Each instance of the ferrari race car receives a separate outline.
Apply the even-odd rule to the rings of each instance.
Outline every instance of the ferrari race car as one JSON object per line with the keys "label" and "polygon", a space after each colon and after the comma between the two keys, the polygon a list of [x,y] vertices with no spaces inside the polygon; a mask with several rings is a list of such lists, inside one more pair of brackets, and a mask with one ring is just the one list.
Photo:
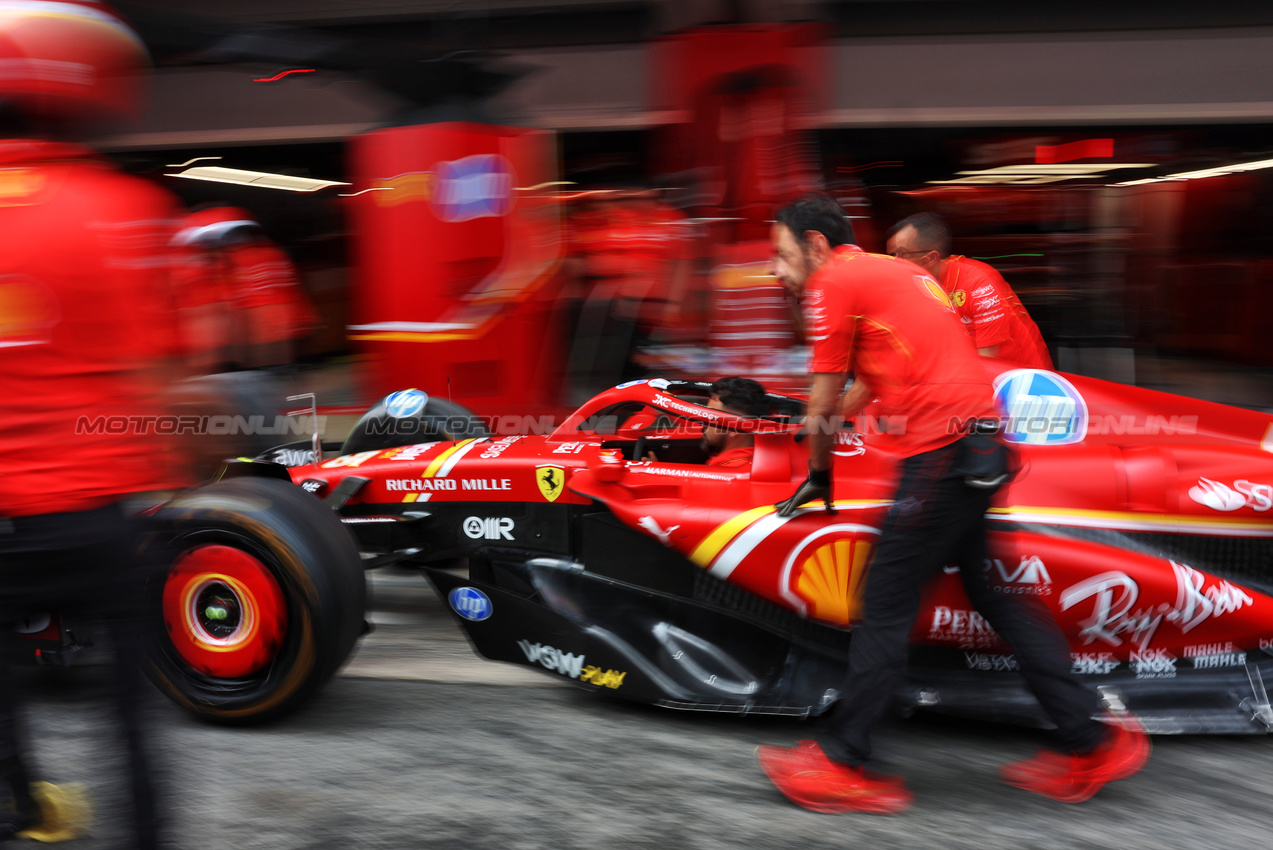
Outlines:
{"label": "ferrari race car", "polygon": [[[483,657],[531,666],[588,690],[674,709],[816,716],[838,699],[871,554],[889,504],[898,459],[873,427],[837,433],[833,513],[812,502],[784,519],[775,510],[805,476],[809,444],[800,440],[803,405],[797,398],[770,393],[770,416],[749,421],[706,406],[709,384],[655,379],[626,383],[597,395],[549,434],[491,434],[474,418],[415,389],[393,393],[368,411],[333,457],[320,458],[303,443],[283,446],[251,462],[232,463],[224,480],[184,495],[162,510],[178,525],[179,556],[161,594],[169,641],[157,667],[160,680],[188,709],[218,720],[251,720],[295,707],[345,660],[362,627],[362,569],[392,564],[422,569]],[[1265,681],[1273,670],[1273,420],[1266,414],[989,360],[1005,438],[1017,447],[1020,467],[989,513],[991,557],[984,566],[996,591],[1039,600],[1048,607],[1069,639],[1074,671],[1157,733],[1264,733],[1273,728]],[[1047,724],[1018,674],[1011,651],[969,604],[953,565],[926,586],[899,706],[1027,724]],[[754,433],[755,453],[750,471],[707,466],[699,435],[707,425]]]}

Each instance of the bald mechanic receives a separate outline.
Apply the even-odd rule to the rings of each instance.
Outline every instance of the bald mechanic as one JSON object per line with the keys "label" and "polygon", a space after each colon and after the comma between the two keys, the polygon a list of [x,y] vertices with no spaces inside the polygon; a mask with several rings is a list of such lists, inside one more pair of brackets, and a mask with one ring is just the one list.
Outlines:
{"label": "bald mechanic", "polygon": [[[992,592],[986,576],[985,514],[994,491],[1007,477],[1006,449],[994,433],[998,423],[990,386],[975,351],[939,286],[909,262],[860,251],[839,205],[826,195],[809,195],[779,210],[772,230],[773,274],[807,306],[813,348],[808,416],[811,450],[808,478],[778,510],[785,517],[832,505],[832,440],[841,416],[853,416],[874,398],[884,416],[906,415],[906,428],[885,436],[902,457],[896,491],[866,580],[863,621],[851,633],[847,679],[817,738],[790,748],[762,746],[758,753],[761,767],[778,789],[796,804],[816,811],[894,813],[908,808],[913,797],[902,778],[878,776],[863,769],[871,753],[870,732],[901,683],[907,661],[907,641],[920,607],[922,583],[949,564],[957,563],[969,600],[1013,650],[1023,676],[1053,723],[1069,756],[1047,752],[1000,770],[1007,783],[1068,803],[1087,799],[1108,782],[1135,774],[1148,757],[1148,740],[1134,720],[1107,715],[1108,727],[1094,719],[1100,710],[1097,694],[1073,677],[1068,646],[1047,609],[1040,602]],[[847,373],[856,373],[852,388],[842,397]]]}
{"label": "bald mechanic", "polygon": [[925,212],[900,220],[888,233],[887,252],[892,256],[909,260],[924,269],[940,283],[972,338],[979,354],[1011,361],[1027,367],[1052,370],[1053,366],[1049,353],[1036,325],[1011,288],[998,271],[988,264],[962,256],[950,254],[951,232],[945,221],[937,214]]}

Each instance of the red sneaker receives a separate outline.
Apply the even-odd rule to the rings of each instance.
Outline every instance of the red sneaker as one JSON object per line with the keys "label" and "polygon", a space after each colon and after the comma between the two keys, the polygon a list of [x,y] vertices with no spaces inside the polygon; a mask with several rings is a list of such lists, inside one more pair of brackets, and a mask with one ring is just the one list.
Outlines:
{"label": "red sneaker", "polygon": [[795,804],[816,812],[829,813],[859,812],[885,814],[898,813],[908,808],[914,798],[901,777],[876,775],[859,767],[855,768],[829,760],[814,741],[802,741],[792,748],[760,746],[757,753],[762,770],[780,792]]}
{"label": "red sneaker", "polygon": [[1066,803],[1082,802],[1090,798],[1109,782],[1127,778],[1139,771],[1147,761],[1151,747],[1149,739],[1138,722],[1131,715],[1110,716],[1111,728],[1099,746],[1091,753],[1064,755],[1042,751],[1033,758],[1005,765],[1000,770],[1003,782]]}

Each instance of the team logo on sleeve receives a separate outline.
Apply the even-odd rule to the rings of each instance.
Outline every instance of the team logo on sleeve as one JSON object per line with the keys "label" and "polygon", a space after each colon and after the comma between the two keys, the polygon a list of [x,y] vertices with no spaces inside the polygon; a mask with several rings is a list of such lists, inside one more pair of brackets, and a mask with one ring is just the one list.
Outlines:
{"label": "team logo on sleeve", "polygon": [[565,474],[563,467],[552,465],[541,465],[536,467],[535,473],[537,486],[542,496],[549,502],[555,501],[560,495],[564,487]]}
{"label": "team logo on sleeve", "polygon": [[930,277],[925,275],[914,275],[913,278],[920,289],[934,299],[944,307],[948,309],[953,309],[950,298],[936,281]]}
{"label": "team logo on sleeve", "polygon": [[950,299],[955,307],[963,307],[967,300],[967,293],[962,290],[957,290],[950,294]]}

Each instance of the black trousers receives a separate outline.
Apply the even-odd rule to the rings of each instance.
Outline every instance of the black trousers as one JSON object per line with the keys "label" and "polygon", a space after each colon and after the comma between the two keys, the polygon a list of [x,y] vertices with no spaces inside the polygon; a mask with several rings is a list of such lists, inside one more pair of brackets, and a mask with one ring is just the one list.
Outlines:
{"label": "black trousers", "polygon": [[964,439],[951,445],[914,456],[903,461],[901,478],[865,583],[863,621],[852,633],[849,651],[849,671],[840,698],[822,722],[818,741],[830,759],[857,767],[870,758],[870,732],[890,703],[905,674],[909,637],[919,611],[923,583],[948,564],[957,563],[969,600],[1012,649],[1026,682],[1056,727],[1061,743],[1072,751],[1086,752],[1095,748],[1104,734],[1104,726],[1091,718],[1099,711],[1099,695],[1072,675],[1069,648],[1051,613],[1035,598],[993,592],[988,583],[986,564],[985,515],[993,491],[968,487],[960,469],[961,453],[968,450]]}
{"label": "black trousers", "polygon": [[4,784],[0,796],[7,790],[20,810],[30,806],[28,761],[16,717],[21,681],[14,667],[31,663],[14,626],[30,613],[57,613],[77,623],[95,623],[107,629],[114,649],[110,694],[121,740],[126,750],[137,844],[141,849],[157,846],[154,788],[139,705],[148,685],[144,676],[145,630],[142,561],[134,557],[138,527],[117,505],[93,511],[0,519],[0,767]]}

